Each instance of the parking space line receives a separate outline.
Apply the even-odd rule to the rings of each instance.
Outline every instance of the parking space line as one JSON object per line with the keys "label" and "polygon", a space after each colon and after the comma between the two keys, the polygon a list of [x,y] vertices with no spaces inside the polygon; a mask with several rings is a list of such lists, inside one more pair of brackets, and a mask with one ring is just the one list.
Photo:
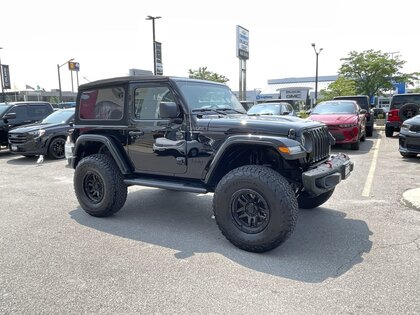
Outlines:
{"label": "parking space line", "polygon": [[362,192],[362,196],[367,197],[369,197],[373,180],[374,175],[376,167],[379,152],[379,148],[381,140],[381,139],[379,138],[375,145],[374,150],[372,162],[369,171],[364,188]]}

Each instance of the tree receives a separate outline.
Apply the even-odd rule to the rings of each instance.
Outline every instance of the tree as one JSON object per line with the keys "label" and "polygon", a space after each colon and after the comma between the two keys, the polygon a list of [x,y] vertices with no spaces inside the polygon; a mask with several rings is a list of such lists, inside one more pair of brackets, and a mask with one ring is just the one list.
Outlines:
{"label": "tree", "polygon": [[327,89],[323,90],[320,91],[320,95],[321,97],[317,100],[320,101],[325,101],[330,100],[337,96],[348,95],[353,95],[357,94],[356,91],[356,82],[353,80],[347,79],[343,76],[339,76],[336,81],[328,85]]}
{"label": "tree", "polygon": [[207,70],[207,67],[200,67],[198,68],[200,69],[196,70],[189,69],[189,78],[193,78],[197,79],[208,80],[218,82],[225,83],[230,80],[229,79],[222,75]]}
{"label": "tree", "polygon": [[340,59],[344,62],[339,70],[339,75],[355,82],[356,86],[356,94],[368,95],[370,97],[382,94],[381,92],[394,89],[393,83],[405,82],[412,85],[414,80],[418,79],[419,73],[417,72],[409,74],[405,74],[401,72],[401,68],[405,63],[405,61],[399,59],[399,56],[392,56],[388,53],[384,53],[380,51],[369,50],[358,53],[352,50],[347,57]]}

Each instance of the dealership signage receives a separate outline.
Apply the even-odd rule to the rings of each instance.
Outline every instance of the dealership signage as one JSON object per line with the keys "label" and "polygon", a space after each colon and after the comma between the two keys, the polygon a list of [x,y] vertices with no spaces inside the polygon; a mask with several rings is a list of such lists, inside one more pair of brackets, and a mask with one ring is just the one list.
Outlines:
{"label": "dealership signage", "polygon": [[163,75],[162,55],[162,44],[159,42],[155,41],[155,45],[156,59],[155,61],[156,65],[156,74],[159,75]]}
{"label": "dealership signage", "polygon": [[3,65],[2,63],[1,68],[2,66],[1,72],[3,76],[3,88],[6,89],[11,89],[10,76],[9,69],[9,65]]}
{"label": "dealership signage", "polygon": [[237,53],[237,57],[240,59],[245,60],[249,59],[249,31],[241,26],[237,25],[236,30]]}
{"label": "dealership signage", "polygon": [[306,100],[308,93],[308,92],[310,88],[306,87],[300,87],[298,88],[284,88],[280,89],[280,98],[285,99],[305,100]]}

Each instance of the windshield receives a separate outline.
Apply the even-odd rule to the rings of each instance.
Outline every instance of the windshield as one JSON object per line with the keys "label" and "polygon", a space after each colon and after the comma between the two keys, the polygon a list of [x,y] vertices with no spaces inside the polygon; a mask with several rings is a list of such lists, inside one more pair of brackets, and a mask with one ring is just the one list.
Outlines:
{"label": "windshield", "polygon": [[54,124],[65,123],[70,120],[69,119],[73,117],[75,112],[74,110],[59,110],[54,112],[48,116],[43,120],[42,119],[42,124]]}
{"label": "windshield", "polygon": [[227,86],[202,82],[191,82],[181,81],[177,83],[181,91],[182,95],[187,102],[191,111],[204,110],[213,110],[224,109],[245,114],[246,112],[242,105],[240,103],[237,98]]}
{"label": "windshield", "polygon": [[263,115],[280,115],[287,110],[285,108],[282,104],[277,104],[271,103],[273,104],[259,104],[255,105],[249,109],[248,114],[251,115],[258,115],[256,114]]}
{"label": "windshield", "polygon": [[407,103],[415,103],[420,105],[420,94],[415,94],[411,95],[394,95],[391,102],[391,108],[394,109],[400,109],[402,106],[403,105]]}
{"label": "windshield", "polygon": [[356,110],[355,106],[353,102],[347,102],[334,101],[330,102],[322,102],[317,105],[316,106],[311,113],[311,115],[322,114],[322,115],[335,114],[354,114]]}
{"label": "windshield", "polygon": [[0,103],[0,117],[3,115],[10,106],[3,104],[5,103]]}

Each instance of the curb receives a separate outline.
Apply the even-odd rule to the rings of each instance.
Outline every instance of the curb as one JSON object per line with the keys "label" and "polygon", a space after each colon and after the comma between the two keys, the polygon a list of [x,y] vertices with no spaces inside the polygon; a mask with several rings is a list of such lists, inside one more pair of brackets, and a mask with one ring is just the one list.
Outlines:
{"label": "curb", "polygon": [[410,207],[418,211],[420,211],[420,188],[414,188],[416,189],[411,189],[404,192],[402,197],[402,201],[405,205]]}

